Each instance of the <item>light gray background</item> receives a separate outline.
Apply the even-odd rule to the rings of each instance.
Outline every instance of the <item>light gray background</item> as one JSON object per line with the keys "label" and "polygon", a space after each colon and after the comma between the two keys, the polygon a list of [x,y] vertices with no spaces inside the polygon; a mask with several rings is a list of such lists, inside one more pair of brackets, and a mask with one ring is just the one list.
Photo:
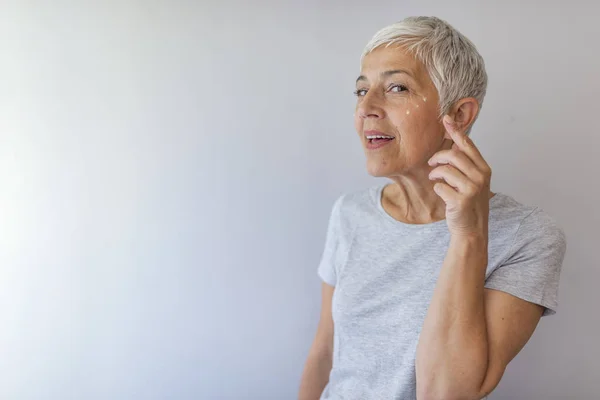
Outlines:
{"label": "light gray background", "polygon": [[598,213],[600,55],[598,51],[600,5],[591,1],[297,1],[293,2],[153,1],[14,1],[0,1],[0,399],[293,399],[319,314],[319,281],[316,274],[330,208],[339,194],[378,183],[366,175],[362,151],[353,131],[353,82],[357,75],[361,49],[376,30],[409,15],[435,15],[446,19],[474,41],[485,58],[490,78],[488,95],[472,136],[494,169],[493,188],[546,209],[562,223],[570,242],[562,276],[559,315],[542,321],[533,339],[511,365],[492,399],[597,399],[600,395],[600,357]]}

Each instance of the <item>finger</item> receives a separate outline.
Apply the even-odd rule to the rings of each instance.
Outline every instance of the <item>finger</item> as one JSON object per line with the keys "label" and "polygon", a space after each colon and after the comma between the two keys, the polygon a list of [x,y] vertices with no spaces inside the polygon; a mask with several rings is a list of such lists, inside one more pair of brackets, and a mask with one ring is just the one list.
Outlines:
{"label": "finger", "polygon": [[449,115],[444,115],[443,122],[444,126],[450,137],[459,149],[469,156],[469,157],[478,168],[485,170],[489,168],[486,162],[478,149],[470,138],[464,133],[457,129],[453,120]]}
{"label": "finger", "polygon": [[467,194],[467,193],[471,193],[474,185],[463,173],[453,166],[449,165],[442,165],[435,168],[431,171],[429,175],[429,179],[433,180],[440,179],[444,180],[447,184],[458,190],[459,192]]}
{"label": "finger", "polygon": [[480,179],[482,174],[470,158],[463,152],[456,148],[444,150],[436,152],[428,162],[429,165],[433,167],[442,164],[449,164],[455,167],[468,177],[476,181]]}
{"label": "finger", "polygon": [[459,196],[458,192],[452,187],[446,183],[442,182],[437,182],[433,187],[434,192],[441,197],[443,201],[447,204],[451,204],[457,201]]}

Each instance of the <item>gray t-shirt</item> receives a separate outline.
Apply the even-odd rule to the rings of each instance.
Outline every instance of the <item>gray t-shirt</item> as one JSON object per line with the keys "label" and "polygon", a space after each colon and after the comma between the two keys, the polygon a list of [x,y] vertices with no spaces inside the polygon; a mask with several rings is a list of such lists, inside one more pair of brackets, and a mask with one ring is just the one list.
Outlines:
{"label": "gray t-shirt", "polygon": [[[331,213],[325,248],[318,270],[321,279],[335,288],[332,305],[334,328],[333,364],[328,384],[321,395],[321,400],[390,399],[411,400],[416,398],[415,356],[419,335],[449,243],[450,237],[445,220],[423,225],[406,224],[393,219],[381,206],[381,195],[384,184],[367,190],[342,196],[336,202]],[[488,262],[485,287],[503,291],[525,300],[545,307],[544,315],[555,314],[560,271],[566,247],[565,235],[550,216],[538,208],[523,205],[506,195],[498,193],[490,199]]]}

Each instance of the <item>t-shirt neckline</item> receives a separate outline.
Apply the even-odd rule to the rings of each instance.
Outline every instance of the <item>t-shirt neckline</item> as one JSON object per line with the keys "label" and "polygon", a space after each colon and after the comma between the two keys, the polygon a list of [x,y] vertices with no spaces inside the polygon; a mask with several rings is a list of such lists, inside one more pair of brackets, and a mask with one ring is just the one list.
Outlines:
{"label": "t-shirt neckline", "polygon": [[[375,207],[377,208],[379,212],[387,221],[402,227],[406,229],[413,229],[417,230],[422,229],[435,229],[441,227],[447,227],[446,219],[424,224],[413,224],[399,221],[394,218],[383,208],[382,201],[382,196],[384,188],[390,183],[385,183],[380,185],[375,188],[375,194],[373,199],[375,203]],[[492,205],[501,194],[502,193],[496,192],[494,196],[490,198],[490,212],[491,214]]]}

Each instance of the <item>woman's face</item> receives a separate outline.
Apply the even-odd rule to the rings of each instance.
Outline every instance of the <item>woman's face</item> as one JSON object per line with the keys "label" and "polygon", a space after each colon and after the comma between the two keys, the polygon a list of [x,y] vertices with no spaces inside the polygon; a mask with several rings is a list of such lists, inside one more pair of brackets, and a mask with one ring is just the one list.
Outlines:
{"label": "woman's face", "polygon": [[[438,116],[439,111],[437,91],[424,66],[401,47],[391,46],[378,48],[364,57],[359,78],[356,83],[357,102],[355,116],[355,126],[365,151],[369,175],[381,177],[388,177],[413,173],[426,168],[428,159],[443,146],[445,130]],[[386,136],[381,139],[376,136]]]}

